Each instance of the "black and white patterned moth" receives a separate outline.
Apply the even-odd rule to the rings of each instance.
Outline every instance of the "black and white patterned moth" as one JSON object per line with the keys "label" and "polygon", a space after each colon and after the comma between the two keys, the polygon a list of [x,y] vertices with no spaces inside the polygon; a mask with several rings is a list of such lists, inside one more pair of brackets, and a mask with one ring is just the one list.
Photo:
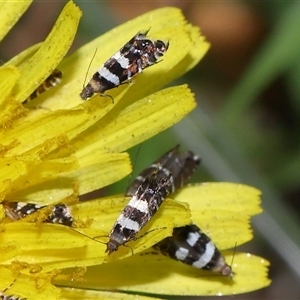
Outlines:
{"label": "black and white patterned moth", "polygon": [[105,91],[116,87],[130,80],[134,76],[146,68],[156,63],[160,57],[162,57],[167,50],[170,43],[159,40],[152,40],[147,37],[148,31],[144,32],[139,32],[117,52],[105,62],[93,76],[88,83],[83,89],[79,96],[84,100],[86,100],[91,97],[96,93],[98,93],[103,96]]}
{"label": "black and white patterned moth", "polygon": [[50,89],[60,84],[61,82],[62,77],[62,73],[60,70],[56,69],[53,70],[53,71],[38,88],[32,92],[32,93],[27,99],[22,102],[22,104],[25,104],[36,98],[41,94]]}
{"label": "black and white patterned moth", "polygon": [[159,159],[141,173],[127,190],[126,195],[132,196],[130,200],[114,224],[110,234],[106,252],[111,253],[127,242],[135,238],[137,234],[149,221],[157,211],[166,197],[184,184],[185,184],[200,162],[199,158],[189,151],[182,153],[179,152],[179,146],[176,146],[165,154]]}
{"label": "black and white patterned moth", "polygon": [[[2,203],[6,214],[10,219],[14,220],[18,220],[23,218],[47,206],[37,204],[22,202],[15,202],[5,201]],[[48,223],[60,224],[62,225],[71,226],[74,220],[71,214],[69,207],[62,203],[58,203],[60,204],[53,205],[51,213],[49,215],[43,222]]]}
{"label": "black and white patterned moth", "polygon": [[181,227],[175,228],[174,227],[172,236],[164,239],[155,245],[154,248],[158,250],[163,254],[171,258],[189,265],[195,268],[218,272],[227,277],[232,277],[233,273],[231,267],[226,262],[224,257],[210,238],[206,234],[202,232],[198,226],[192,224]]}

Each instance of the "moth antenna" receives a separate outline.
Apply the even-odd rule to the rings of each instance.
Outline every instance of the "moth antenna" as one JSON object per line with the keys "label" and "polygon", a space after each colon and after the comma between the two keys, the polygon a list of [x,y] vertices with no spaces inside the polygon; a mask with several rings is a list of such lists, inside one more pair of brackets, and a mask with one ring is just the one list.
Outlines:
{"label": "moth antenna", "polygon": [[147,35],[149,32],[151,28],[150,26],[147,30],[143,31],[143,34],[147,36]]}
{"label": "moth antenna", "polygon": [[[89,236],[75,229],[75,228],[70,227],[68,228],[75,232],[89,239],[99,243],[102,244],[106,245],[106,243],[104,242],[102,242],[96,239],[98,237],[102,237],[102,236],[98,236],[94,237]],[[103,237],[107,237],[105,236],[103,236]]]}
{"label": "moth antenna", "polygon": [[[109,237],[107,236],[101,236],[91,237],[81,232],[76,230],[75,228],[70,227],[68,227],[72,230],[77,233],[78,233],[83,236],[88,238],[88,239],[92,240],[101,244],[107,245],[107,243],[103,242],[100,241],[95,238],[104,237]],[[130,248],[132,256],[134,255],[134,251],[133,251],[132,247],[129,246],[125,244],[121,246],[123,246],[129,248]]]}
{"label": "moth antenna", "polygon": [[9,290],[13,285],[16,281],[18,277],[17,277],[9,284],[10,285],[6,287],[2,292],[3,294]]}
{"label": "moth antenna", "polygon": [[92,63],[98,50],[98,48],[96,48],[92,58],[90,61],[89,65],[88,66],[87,72],[86,72],[84,81],[83,85],[83,89],[85,87],[87,79],[88,74]]}
{"label": "moth antenna", "polygon": [[124,244],[121,246],[123,246],[130,249],[131,253],[131,257],[132,256],[134,255],[134,251],[133,248],[128,245]]}
{"label": "moth antenna", "polygon": [[[70,229],[71,229],[77,233],[78,233],[84,236],[85,237],[89,238],[89,239],[102,244],[107,245],[107,243],[103,242],[100,241],[95,238],[102,237],[108,237],[106,236],[101,236],[91,237],[81,232],[76,230],[76,229],[70,227]],[[134,254],[133,248],[128,245],[124,244],[121,246],[123,246],[130,249],[132,257]]]}
{"label": "moth antenna", "polygon": [[[230,265],[231,270],[233,265],[235,254],[236,254],[237,242],[235,244],[233,253]],[[235,272],[232,271],[232,275],[235,275]],[[232,276],[231,277],[232,279]]]}
{"label": "moth antenna", "polygon": [[[155,228],[149,231],[148,231],[141,235],[137,237],[135,237],[131,240],[136,241],[142,238],[150,233],[154,231],[160,230],[167,229],[167,227],[158,227],[160,228]],[[124,244],[122,246],[129,248],[130,248],[132,255],[132,256],[134,255],[134,251],[133,248],[128,245]]]}
{"label": "moth antenna", "polygon": [[112,102],[113,105],[114,103],[114,99],[111,95],[105,94],[101,94],[102,96],[110,98]]}
{"label": "moth antenna", "polygon": [[161,227],[152,229],[151,230],[146,232],[141,235],[134,238],[133,240],[135,241],[140,239],[152,232],[154,231],[167,229],[167,227]]}
{"label": "moth antenna", "polygon": [[22,298],[18,296],[11,295],[7,295],[5,294],[14,284],[20,275],[20,272],[17,277],[2,291],[0,291],[0,299],[7,300],[5,299],[10,300],[25,300],[28,298]]}

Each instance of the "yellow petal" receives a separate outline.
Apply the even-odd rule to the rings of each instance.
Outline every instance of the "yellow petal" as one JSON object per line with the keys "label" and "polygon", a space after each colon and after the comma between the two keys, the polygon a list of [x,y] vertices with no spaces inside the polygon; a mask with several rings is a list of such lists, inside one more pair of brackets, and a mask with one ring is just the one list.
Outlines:
{"label": "yellow petal", "polygon": [[83,159],[79,160],[82,168],[77,171],[71,172],[67,174],[60,176],[62,180],[62,178],[73,178],[79,181],[79,185],[79,190],[78,188],[79,195],[82,195],[109,185],[121,179],[127,175],[132,171],[131,166],[129,155],[126,153],[115,153],[101,154],[96,151],[95,150],[94,155],[91,154]]}
{"label": "yellow petal", "polygon": [[5,213],[4,209],[2,205],[0,205],[0,220],[1,220],[6,216]]}
{"label": "yellow petal", "polygon": [[[86,154],[96,151],[111,152],[117,152],[122,151],[144,140],[173,125],[185,116],[195,107],[196,103],[193,95],[186,85],[176,87],[163,90],[145,98],[129,106],[126,110],[118,111],[113,110],[107,115],[108,109],[106,101],[110,101],[110,99],[106,99],[101,102],[92,101],[88,101],[78,107],[78,109],[42,113],[29,115],[25,120],[19,120],[14,128],[10,129],[9,134],[4,134],[4,129],[0,129],[3,133],[2,143],[7,144],[12,140],[17,140],[18,144],[13,148],[8,150],[8,155],[14,155],[24,153],[28,155],[41,151],[50,152],[47,141],[61,135],[65,136],[70,140],[79,134],[85,130],[85,133],[72,143],[72,144],[82,156],[82,152]],[[84,129],[88,128],[106,114],[105,118],[88,130]],[[54,149],[58,146],[53,141],[52,146]],[[34,131],[34,139],[31,138]]]}
{"label": "yellow petal", "polygon": [[40,85],[54,68],[56,68],[69,49],[75,36],[80,17],[81,17],[81,12],[75,4],[71,1],[66,4],[52,30],[45,41],[34,55],[29,60],[18,66],[21,74],[21,76],[16,87],[13,92],[13,96],[16,100],[21,102],[25,100],[32,92],[36,88]]}
{"label": "yellow petal", "polygon": [[[266,260],[260,257],[244,253],[235,253],[234,258],[233,270],[236,273],[232,279],[208,271],[200,270],[163,256],[154,251],[142,253],[111,264],[104,264],[100,266],[90,267],[85,275],[86,283],[77,283],[76,286],[95,289],[99,289],[131,291],[161,295],[199,296],[210,295],[231,295],[248,292],[268,286],[271,282],[267,277],[267,268],[269,264]],[[225,252],[225,257],[228,262],[232,260],[232,252]],[[131,272],[128,277],[128,270],[135,270]]]}
{"label": "yellow petal", "polygon": [[[37,224],[22,222],[12,222],[2,226],[10,234],[3,234],[1,237],[1,242],[3,245],[11,242],[15,242],[21,249],[22,251],[26,252],[35,249],[38,251],[48,249],[70,249],[84,246],[84,242],[81,236],[77,234],[73,231],[68,228],[64,228],[63,226],[52,226],[52,224]],[[62,233],[69,231],[72,238],[67,239],[61,243],[57,243],[58,238]],[[36,260],[32,257],[31,260],[27,260],[28,263],[32,263]],[[22,236],[26,235],[26,240],[22,242]],[[22,234],[18,233],[18,229],[20,231],[22,225]]]}
{"label": "yellow petal", "polygon": [[49,181],[53,182],[61,173],[71,171],[79,167],[75,157],[70,156],[70,157],[46,161],[36,162],[38,161],[24,161],[28,166],[26,176],[18,177],[13,183],[10,191],[10,195],[5,198],[15,201],[17,199],[25,200],[26,198],[23,191],[29,192],[28,189],[31,190],[37,184],[36,190],[40,190],[42,185]]}
{"label": "yellow petal", "polygon": [[[2,225],[1,240],[2,247],[0,251],[7,251],[4,253],[0,253],[0,258],[5,257],[5,262],[2,258],[2,264],[8,264],[15,260],[32,264],[38,264],[44,273],[56,269],[72,267],[80,267],[94,265],[133,255],[132,252],[137,253],[143,251],[167,236],[171,235],[174,226],[181,226],[190,223],[190,211],[186,205],[170,200],[166,200],[157,214],[143,229],[139,234],[140,238],[129,243],[127,248],[123,246],[116,252],[109,257],[105,252],[108,235],[115,221],[129,200],[119,195],[119,197],[114,197],[102,198],[98,200],[84,202],[69,206],[79,228],[71,228],[59,225],[40,223],[42,224],[27,223],[26,219]],[[10,249],[10,253],[9,260],[7,250]],[[14,247],[7,247],[13,243]]]}
{"label": "yellow petal", "polygon": [[214,241],[216,245],[220,250],[233,248],[242,244],[252,239],[253,236],[250,224],[250,217],[242,213],[234,213],[222,210],[206,209],[204,210],[192,210],[192,219],[195,224],[200,227],[202,231],[206,234]]}
{"label": "yellow petal", "polygon": [[28,165],[24,162],[16,159],[4,158],[0,158],[0,174],[1,182],[0,191],[1,199],[2,201],[5,195],[4,192],[7,192],[11,187],[11,186],[15,180],[25,174],[26,174]]}
{"label": "yellow petal", "polygon": [[[19,103],[15,101],[9,96],[13,88],[16,84],[20,76],[20,72],[16,67],[12,66],[2,66],[0,69],[0,86],[1,90],[0,101],[0,125],[4,130],[10,127],[15,119],[17,119],[21,116],[27,115],[26,111]],[[0,151],[4,153],[10,148],[14,141],[11,140],[6,146],[2,145]]]}
{"label": "yellow petal", "polygon": [[[74,148],[79,149],[74,155],[78,157],[80,168],[71,174],[66,174],[59,172],[49,172],[50,186],[44,181],[43,190],[38,191],[33,185],[37,178],[34,173],[40,169],[34,169],[28,182],[28,190],[23,191],[25,187],[21,181],[17,182],[11,194],[6,198],[13,200],[20,199],[40,202],[47,203],[61,199],[73,193],[73,182],[82,179],[80,186],[80,194],[99,188],[115,181],[128,174],[129,169],[122,163],[126,168],[119,172],[113,172],[118,166],[118,160],[112,160],[116,167],[112,167],[111,175],[102,180],[103,176],[102,169],[107,170],[112,159],[105,158],[101,160],[101,152],[110,151],[121,151],[143,140],[172,125],[189,112],[196,105],[193,96],[186,86],[180,86],[159,92],[130,106],[118,116],[116,120],[108,116],[109,122],[96,131],[91,130],[93,135],[89,135],[88,131],[84,131],[84,137],[78,137],[78,143],[73,143]],[[9,154],[24,152],[29,147],[37,146],[25,154],[32,155],[49,151],[54,147],[60,147],[59,142],[52,142],[49,147],[48,138],[54,140],[56,135],[60,135],[62,131],[71,138],[75,134],[79,132],[100,116],[106,113],[101,106],[94,102],[85,102],[85,109],[73,111],[59,111],[28,117],[26,122],[9,130],[9,134],[4,135],[3,142],[7,143],[15,138],[19,143],[14,148],[10,149]],[[82,169],[88,166],[81,160],[90,160],[89,168]],[[59,176],[62,180],[57,182],[52,181]],[[146,102],[148,109],[141,109]],[[31,140],[33,130],[35,139]],[[149,127],[148,133],[143,132]],[[90,115],[92,110],[94,117]],[[71,130],[68,132],[68,125]],[[176,114],[171,113],[176,110]],[[99,181],[94,179],[99,177]],[[70,177],[74,179],[70,181]]]}
{"label": "yellow petal", "polygon": [[13,66],[8,66],[10,67],[4,67],[0,68],[0,87],[1,91],[0,100],[1,114],[0,116],[3,117],[3,111],[1,110],[5,109],[5,105],[8,103],[4,102],[10,93],[13,87],[16,83],[20,75],[18,69]]}
{"label": "yellow petal", "polygon": [[[103,154],[96,151],[88,156],[76,159],[76,152],[73,156],[66,158],[47,161],[43,161],[31,168],[26,177],[14,182],[12,190],[6,198],[7,200],[16,201],[16,199],[20,199],[35,203],[44,204],[50,204],[60,201],[74,193],[81,195],[101,188],[120,180],[131,172],[131,166],[129,157],[127,153],[115,153]],[[74,192],[74,183],[77,183],[77,188]]]}
{"label": "yellow petal", "polygon": [[[2,291],[9,287],[5,294],[17,296],[23,299],[32,300],[41,299],[41,294],[43,299],[56,300],[60,299],[60,290],[52,285],[50,282],[51,278],[46,277],[22,274],[19,273],[18,270],[12,271],[4,267],[0,267],[0,290]],[[20,272],[22,268],[20,265]]]}
{"label": "yellow petal", "polygon": [[[96,149],[104,151],[111,150],[109,151],[121,152],[149,138],[175,124],[190,112],[196,105],[194,96],[186,85],[183,85],[165,89],[142,99],[129,106],[120,112],[112,110],[98,126],[92,127],[86,131],[75,141],[74,145],[77,149],[81,149],[87,155]],[[89,144],[88,153],[83,146]],[[98,140],[101,135],[101,141]]]}
{"label": "yellow petal", "polygon": [[261,212],[260,201],[260,191],[252,187],[240,184],[230,183],[201,183],[203,184],[191,185],[180,190],[174,197],[174,199],[188,203],[191,209],[193,222],[199,226],[204,233],[211,237],[219,249],[224,249],[233,248],[248,241],[252,238],[252,231],[250,225],[250,216]]}
{"label": "yellow petal", "polygon": [[158,300],[159,298],[150,297],[142,296],[138,296],[129,294],[121,293],[106,291],[97,291],[80,289],[68,288],[62,288],[61,290],[62,294],[60,299],[63,300],[85,299],[93,300],[91,299],[99,300],[97,299],[106,300],[139,300]]}
{"label": "yellow petal", "polygon": [[18,145],[9,151],[7,155],[19,155],[26,152],[27,155],[43,151],[43,152],[50,151],[61,145],[53,143],[52,148],[48,149],[48,141],[56,139],[61,136],[65,139],[70,140],[76,136],[94,123],[107,113],[108,109],[105,101],[100,103],[89,101],[81,105],[76,109],[72,110],[62,110],[51,112],[44,110],[39,110],[39,113],[33,113],[28,115],[25,120],[21,119],[15,122],[14,126],[6,135],[4,129],[0,127],[0,133],[3,137],[2,143],[6,144],[15,139],[18,141]]}
{"label": "yellow petal", "polygon": [[25,1],[1,1],[0,4],[1,17],[0,22],[0,41],[3,41],[2,40],[10,30],[23,14],[27,9],[32,2],[31,0],[27,0]]}
{"label": "yellow petal", "polygon": [[191,210],[207,210],[212,209],[229,211],[235,213],[241,212],[246,215],[254,215],[260,213],[262,210],[260,206],[260,197],[261,192],[257,189],[246,185],[234,183],[203,183],[196,185],[190,185],[186,188],[181,189],[174,197],[176,200],[189,203]]}

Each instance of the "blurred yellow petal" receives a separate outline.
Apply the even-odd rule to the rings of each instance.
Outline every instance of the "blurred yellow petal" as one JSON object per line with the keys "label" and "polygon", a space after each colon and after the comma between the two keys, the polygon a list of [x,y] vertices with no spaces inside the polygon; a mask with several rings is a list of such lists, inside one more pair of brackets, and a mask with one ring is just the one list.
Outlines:
{"label": "blurred yellow petal", "polygon": [[0,4],[1,17],[0,22],[0,41],[3,41],[2,40],[23,14],[27,9],[32,2],[31,0],[28,0],[24,1],[1,1]]}

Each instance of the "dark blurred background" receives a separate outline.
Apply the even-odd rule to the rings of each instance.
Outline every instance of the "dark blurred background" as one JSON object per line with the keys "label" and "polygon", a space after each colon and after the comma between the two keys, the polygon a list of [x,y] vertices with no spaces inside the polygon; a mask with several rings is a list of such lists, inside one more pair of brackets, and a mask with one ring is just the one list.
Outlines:
{"label": "dark blurred background", "polygon": [[[132,149],[132,157],[136,162],[135,167],[136,173],[177,143],[200,154],[203,160],[202,170],[194,177],[193,181],[232,181],[252,185],[262,190],[264,214],[253,218],[255,237],[250,243],[238,249],[263,256],[271,261],[270,274],[272,281],[271,286],[260,291],[234,297],[238,299],[300,299],[300,236],[299,232],[300,204],[300,120],[299,115],[300,103],[300,2],[296,1],[174,1],[75,1],[84,12],[77,37],[71,51],[117,25],[152,9],[167,6],[175,6],[180,7],[190,22],[201,27],[202,33],[213,46],[198,66],[183,78],[179,79],[175,84],[188,82],[195,94],[199,104],[197,109],[175,127],[155,137],[142,145],[136,159],[136,149]],[[0,57],[4,62],[26,48],[45,39],[66,1],[53,1],[45,2],[36,0],[11,32],[0,45]],[[129,180],[116,188],[122,191]]]}

